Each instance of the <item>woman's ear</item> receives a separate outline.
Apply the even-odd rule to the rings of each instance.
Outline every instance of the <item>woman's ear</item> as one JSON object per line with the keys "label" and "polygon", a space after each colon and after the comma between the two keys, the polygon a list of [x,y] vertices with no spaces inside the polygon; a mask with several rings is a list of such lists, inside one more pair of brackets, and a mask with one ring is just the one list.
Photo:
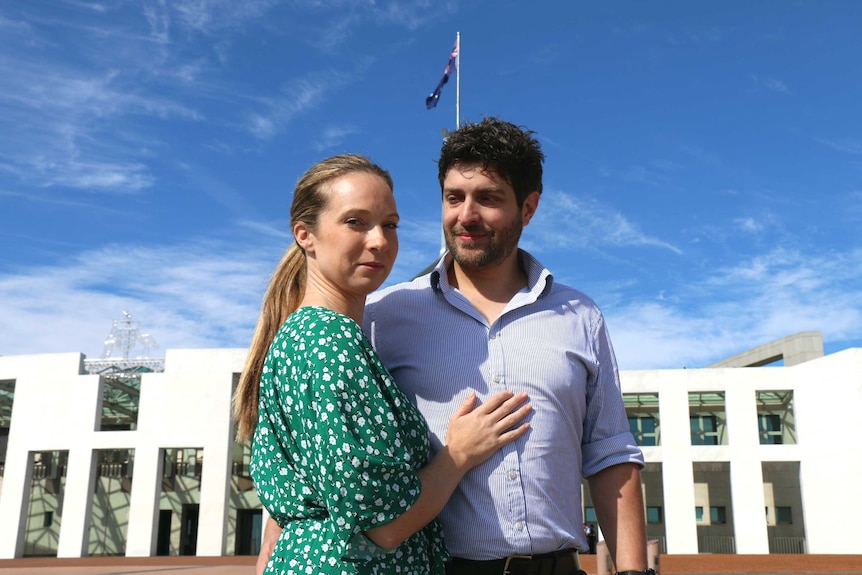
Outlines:
{"label": "woman's ear", "polygon": [[313,235],[307,225],[302,222],[297,222],[293,228],[293,234],[296,241],[300,248],[308,254],[313,253],[313,248],[314,244],[313,239]]}

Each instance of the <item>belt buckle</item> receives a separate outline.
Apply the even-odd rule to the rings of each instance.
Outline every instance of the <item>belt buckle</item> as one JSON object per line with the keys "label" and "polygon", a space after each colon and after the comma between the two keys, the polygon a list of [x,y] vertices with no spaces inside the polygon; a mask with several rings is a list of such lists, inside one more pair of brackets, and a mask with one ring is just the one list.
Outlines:
{"label": "belt buckle", "polygon": [[532,555],[510,555],[512,556],[507,556],[505,562],[503,570],[502,575],[510,575],[509,567],[510,563],[513,559],[528,559],[526,560],[532,559]]}

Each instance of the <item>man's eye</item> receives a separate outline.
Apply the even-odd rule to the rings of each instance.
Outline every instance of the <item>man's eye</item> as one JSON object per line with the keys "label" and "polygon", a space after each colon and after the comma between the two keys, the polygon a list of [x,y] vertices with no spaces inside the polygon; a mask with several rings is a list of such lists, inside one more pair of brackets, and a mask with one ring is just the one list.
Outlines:
{"label": "man's eye", "polygon": [[350,226],[356,226],[361,225],[361,221],[359,219],[355,218],[348,218],[345,223]]}

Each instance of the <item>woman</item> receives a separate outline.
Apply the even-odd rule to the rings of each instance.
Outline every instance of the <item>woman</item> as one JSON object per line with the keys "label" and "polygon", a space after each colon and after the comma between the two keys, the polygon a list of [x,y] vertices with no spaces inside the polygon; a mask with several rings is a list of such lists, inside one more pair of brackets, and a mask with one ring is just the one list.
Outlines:
{"label": "woman", "polygon": [[365,297],[381,285],[390,272],[398,250],[397,230],[398,216],[389,173],[360,155],[340,155],[321,161],[306,172],[297,184],[291,209],[291,225],[295,240],[277,267],[263,301],[261,315],[235,397],[234,409],[240,441],[255,433],[251,469],[260,498],[275,521],[283,528],[266,573],[390,573],[413,574],[442,573],[446,554],[436,517],[464,474],[503,445],[525,434],[529,425],[521,421],[530,411],[525,395],[502,392],[474,410],[475,394],[469,394],[451,419],[444,449],[428,462],[429,436],[424,419],[391,379],[361,329]]}

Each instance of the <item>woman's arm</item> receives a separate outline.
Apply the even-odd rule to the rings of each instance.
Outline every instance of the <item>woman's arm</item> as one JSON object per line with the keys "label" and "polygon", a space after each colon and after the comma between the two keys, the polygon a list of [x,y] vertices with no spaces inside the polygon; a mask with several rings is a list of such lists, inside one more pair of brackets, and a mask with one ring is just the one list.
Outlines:
{"label": "woman's arm", "polygon": [[[473,467],[484,461],[503,446],[524,435],[529,429],[529,423],[522,421],[532,411],[525,393],[514,394],[507,391],[492,396],[486,403],[473,410],[476,399],[475,392],[470,393],[450,420],[444,448],[424,467],[418,472],[422,487],[421,495],[408,510],[393,521],[366,531],[366,536],[379,546],[386,549],[394,548],[426,525],[439,514],[465,473]],[[256,567],[256,575],[262,574],[283,529],[270,517],[266,524]]]}
{"label": "woman's arm", "polygon": [[263,575],[265,569],[270,557],[274,550],[277,542],[282,531],[282,529],[272,517],[269,517],[265,526],[260,549],[255,569],[255,575]]}

